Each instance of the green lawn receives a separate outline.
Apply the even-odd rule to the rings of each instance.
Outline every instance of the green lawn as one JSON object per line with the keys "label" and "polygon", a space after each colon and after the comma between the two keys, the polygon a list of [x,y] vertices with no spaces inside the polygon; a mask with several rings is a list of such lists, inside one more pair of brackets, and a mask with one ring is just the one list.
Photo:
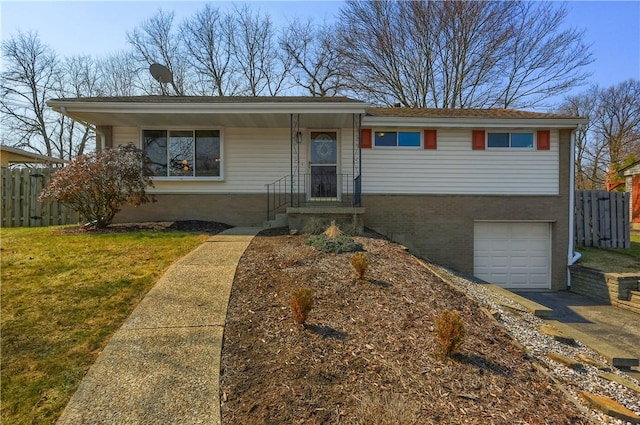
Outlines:
{"label": "green lawn", "polygon": [[636,232],[631,234],[631,247],[628,249],[622,249],[579,247],[575,249],[583,255],[579,263],[584,266],[608,272],[636,272],[640,271],[640,233]]}
{"label": "green lawn", "polygon": [[52,424],[56,421],[87,370],[110,337],[120,326],[166,268],[205,240],[206,236],[175,232],[160,232],[142,231],[127,233],[89,234],[85,233],[61,234],[61,227],[1,229],[1,347],[1,422],[8,424]]}

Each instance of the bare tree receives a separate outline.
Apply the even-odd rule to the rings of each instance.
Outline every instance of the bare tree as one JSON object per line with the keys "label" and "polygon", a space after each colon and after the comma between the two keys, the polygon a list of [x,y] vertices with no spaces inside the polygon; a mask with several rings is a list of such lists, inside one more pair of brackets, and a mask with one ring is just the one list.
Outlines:
{"label": "bare tree", "polygon": [[114,96],[131,96],[141,94],[139,87],[141,87],[148,83],[148,71],[146,66],[137,65],[133,53],[126,51],[120,51],[103,58],[99,62],[99,67],[101,76],[102,86],[105,95]]}
{"label": "bare tree", "polygon": [[435,1],[398,2],[367,0],[349,0],[341,10],[339,28],[339,46],[347,62],[345,69],[353,89],[366,93],[371,100],[384,104],[400,103],[406,106],[455,108],[466,107],[531,107],[584,81],[587,75],[580,70],[592,60],[588,48],[582,41],[583,33],[574,30],[562,31],[558,29],[566,14],[564,7],[553,4],[516,1],[508,2],[489,1],[485,2]]}
{"label": "bare tree", "polygon": [[335,96],[346,89],[343,75],[343,58],[336,46],[335,28],[327,24],[315,25],[310,21],[303,23],[295,21],[283,30],[280,40],[280,45],[283,50],[293,61],[292,70],[292,77],[296,85],[312,96]]}
{"label": "bare tree", "polygon": [[[173,21],[174,17],[174,12],[166,12],[160,9],[154,16],[142,23],[132,31],[127,33],[127,39],[134,49],[136,60],[147,67],[154,63],[159,63],[167,67],[173,73],[173,82],[171,83],[176,95],[182,96],[188,93],[189,76],[187,74],[187,66],[179,36],[174,29]],[[148,94],[157,93],[157,89]],[[157,83],[150,86],[158,87]],[[149,77],[149,83],[154,81]]]}
{"label": "bare tree", "polygon": [[8,134],[8,141],[15,146],[24,148],[49,156],[60,154],[60,152],[54,152],[54,130],[56,118],[51,115],[46,105],[46,101],[58,92],[61,76],[58,59],[54,51],[40,41],[37,32],[20,33],[2,43],[2,53],[5,69],[2,73],[2,82],[0,86],[0,111],[2,115],[2,124]]}
{"label": "bare tree", "polygon": [[495,106],[508,107],[534,106],[549,98],[563,93],[570,89],[583,83],[590,75],[583,69],[593,61],[587,45],[583,42],[584,32],[573,29],[560,30],[567,15],[567,9],[550,2],[532,2],[522,1],[513,3],[513,17],[509,23],[510,36],[506,41],[504,53],[500,55],[498,66],[503,71],[501,75],[501,88],[494,101]]}
{"label": "bare tree", "polygon": [[241,76],[241,93],[251,96],[269,95],[274,96],[280,94],[285,88],[291,65],[291,60],[279,50],[275,38],[275,31],[269,16],[265,16],[252,12],[247,6],[235,9],[235,28],[233,48],[234,59],[238,67],[238,71]]}
{"label": "bare tree", "polygon": [[[102,96],[104,92],[99,64],[93,57],[86,55],[67,57],[61,65],[62,77],[58,97],[87,97]],[[59,152],[59,157],[71,159],[84,154],[88,142],[95,139],[95,135],[90,126],[81,124],[65,116],[60,114],[57,121],[57,139],[54,144]]]}
{"label": "bare tree", "polygon": [[238,82],[234,75],[237,65],[233,59],[234,27],[233,17],[227,14],[221,14],[219,10],[207,4],[202,10],[198,12],[191,18],[184,21],[180,30],[182,39],[188,53],[187,60],[196,72],[201,94],[214,94],[219,96],[234,95],[238,89]]}
{"label": "bare tree", "polygon": [[591,190],[602,186],[606,170],[602,170],[600,166],[604,155],[605,146],[601,139],[596,139],[593,130],[593,120],[596,115],[599,89],[594,85],[590,89],[579,95],[570,96],[566,98],[557,110],[558,113],[584,117],[588,119],[588,123],[577,130],[575,137],[575,153],[574,157],[575,165],[575,188],[582,190]]}
{"label": "bare tree", "polygon": [[580,94],[566,98],[558,112],[575,114],[589,118],[589,124],[583,130],[576,132],[576,187],[580,189],[603,189],[608,176],[615,178],[615,172],[621,167],[640,158],[640,93],[640,81],[631,79],[605,89],[595,86]]}
{"label": "bare tree", "polygon": [[598,113],[594,120],[594,125],[598,132],[607,142],[609,161],[612,169],[616,169],[622,165],[628,157],[638,153],[640,149],[640,80],[631,79],[614,86],[601,90]]}

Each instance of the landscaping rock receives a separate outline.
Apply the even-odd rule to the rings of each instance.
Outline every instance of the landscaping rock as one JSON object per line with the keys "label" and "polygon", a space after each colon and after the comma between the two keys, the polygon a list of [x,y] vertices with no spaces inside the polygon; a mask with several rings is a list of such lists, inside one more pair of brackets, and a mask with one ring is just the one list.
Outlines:
{"label": "landscaping rock", "polygon": [[547,335],[553,337],[557,341],[566,344],[571,345],[575,345],[576,343],[575,339],[567,335],[561,331],[557,329],[552,326],[545,324],[539,328],[540,332]]}
{"label": "landscaping rock", "polygon": [[594,359],[593,358],[579,352],[576,356],[582,363],[590,365],[597,368],[598,369],[603,371],[607,371],[611,370],[609,366],[605,364]]}
{"label": "landscaping rock", "polygon": [[615,374],[611,373],[604,373],[599,375],[600,378],[613,382],[617,383],[639,394],[640,394],[640,385],[637,384],[629,380]]}
{"label": "landscaping rock", "polygon": [[550,359],[556,362],[563,364],[572,369],[580,369],[584,366],[579,362],[573,359],[558,353],[548,353],[547,356]]}
{"label": "landscaping rock", "polygon": [[623,406],[614,400],[584,391],[583,390],[580,394],[592,407],[606,414],[632,423],[633,424],[640,424],[640,417],[634,412]]}

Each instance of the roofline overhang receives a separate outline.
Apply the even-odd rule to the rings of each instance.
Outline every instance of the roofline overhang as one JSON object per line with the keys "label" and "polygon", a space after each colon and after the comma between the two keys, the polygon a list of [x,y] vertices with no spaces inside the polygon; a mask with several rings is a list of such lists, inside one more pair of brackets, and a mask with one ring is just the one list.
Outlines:
{"label": "roofline overhang", "polygon": [[27,151],[9,146],[1,145],[0,147],[0,151],[10,154],[22,157],[19,161],[15,159],[10,161],[11,162],[18,163],[33,162],[37,163],[41,162],[46,163],[58,163],[63,164],[69,162],[68,160],[48,156],[32,152]]}
{"label": "roofline overhang", "polygon": [[58,112],[71,116],[75,113],[139,113],[208,114],[259,114],[268,113],[283,114],[312,113],[321,114],[325,113],[330,114],[342,113],[347,114],[364,114],[371,105],[361,102],[286,102],[261,102],[257,103],[247,102],[203,103],[168,103],[146,102],[135,103],[129,102],[93,102],[50,100],[47,105]]}
{"label": "roofline overhang", "polygon": [[444,128],[555,128],[562,129],[575,128],[588,123],[588,119],[579,117],[573,118],[504,118],[494,117],[490,118],[472,117],[439,117],[435,118],[425,117],[380,117],[364,116],[362,122],[362,126],[381,127],[421,127]]}

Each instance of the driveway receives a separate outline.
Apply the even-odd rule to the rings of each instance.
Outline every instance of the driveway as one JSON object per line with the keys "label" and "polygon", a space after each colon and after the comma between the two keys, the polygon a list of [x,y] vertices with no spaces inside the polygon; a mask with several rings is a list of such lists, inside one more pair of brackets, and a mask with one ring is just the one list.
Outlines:
{"label": "driveway", "polygon": [[[552,309],[553,313],[549,319],[564,323],[579,331],[596,337],[612,347],[630,354],[634,357],[640,359],[640,314],[602,303],[579,294],[568,291],[548,292],[537,292],[515,291],[515,293],[528,299]],[[640,369],[630,369],[631,374],[637,378],[640,377]]]}

